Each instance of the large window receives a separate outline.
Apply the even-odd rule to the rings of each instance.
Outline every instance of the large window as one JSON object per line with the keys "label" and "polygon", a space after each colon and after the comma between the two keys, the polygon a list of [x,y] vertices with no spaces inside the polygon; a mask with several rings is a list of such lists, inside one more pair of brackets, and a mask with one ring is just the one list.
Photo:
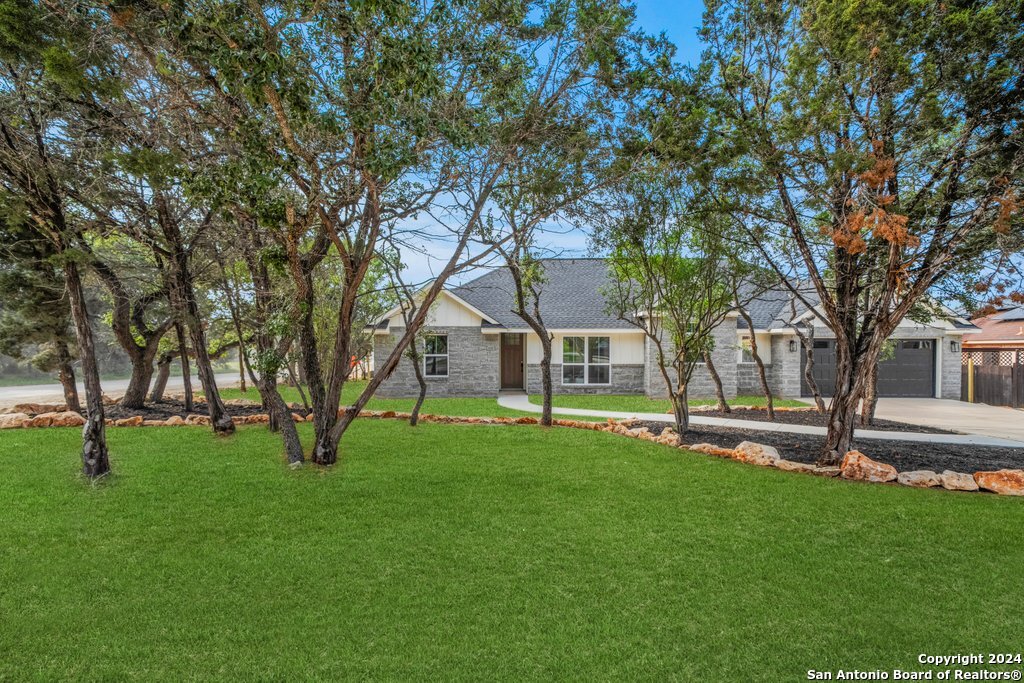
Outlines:
{"label": "large window", "polygon": [[425,338],[424,361],[424,374],[428,377],[448,377],[448,344],[447,335],[429,335]]}
{"label": "large window", "polygon": [[610,337],[588,337],[576,336],[563,338],[562,376],[563,384],[610,384]]}

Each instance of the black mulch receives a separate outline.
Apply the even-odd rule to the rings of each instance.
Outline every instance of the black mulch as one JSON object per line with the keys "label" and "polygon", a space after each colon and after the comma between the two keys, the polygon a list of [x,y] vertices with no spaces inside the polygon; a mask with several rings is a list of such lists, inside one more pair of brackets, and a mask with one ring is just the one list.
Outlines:
{"label": "black mulch", "polygon": [[[946,469],[966,473],[989,470],[1024,468],[1024,448],[944,444],[868,439],[858,439],[854,445],[872,459],[892,465],[899,471],[932,470],[940,473]],[[688,444],[709,443],[725,448],[733,448],[744,440],[774,446],[783,458],[804,463],[814,463],[824,449],[824,437],[820,436],[714,427],[702,425],[683,434],[683,442]],[[634,427],[646,426],[652,433],[659,434],[669,423],[636,421]]]}
{"label": "black mulch", "polygon": [[[153,403],[147,403],[145,407],[128,409],[116,404],[105,406],[105,417],[109,419],[121,419],[140,415],[147,420],[164,420],[174,415],[185,417],[189,414],[208,415],[207,404],[203,401],[197,401],[194,405],[194,411],[186,411],[183,401],[166,400]],[[229,404],[225,407],[230,416],[237,417],[253,415],[268,412],[259,405],[243,405]],[[305,417],[306,411],[300,407],[297,408],[293,406],[292,411]]]}
{"label": "black mulch", "polygon": [[[820,414],[816,411],[777,411],[775,421],[781,423],[824,427],[827,423],[827,415]],[[760,409],[735,409],[730,413],[726,413],[716,410],[691,411],[691,416],[713,417],[718,418],[757,421],[768,421],[767,411]],[[866,429],[881,431],[931,433],[938,434],[951,434],[956,432],[894,421],[876,419],[872,425]]]}

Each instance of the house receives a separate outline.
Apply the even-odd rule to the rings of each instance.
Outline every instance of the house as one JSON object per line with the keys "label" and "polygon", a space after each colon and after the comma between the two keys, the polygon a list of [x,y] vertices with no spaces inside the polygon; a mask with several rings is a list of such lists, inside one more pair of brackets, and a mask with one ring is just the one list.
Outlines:
{"label": "house", "polygon": [[1009,350],[1024,350],[1024,305],[1003,308],[991,314],[972,320],[973,324],[979,329],[978,333],[972,335],[964,340],[963,348],[964,352],[979,352]]}
{"label": "house", "polygon": [[1001,309],[991,314],[977,318],[971,322],[979,329],[978,333],[964,339],[962,362],[961,400],[1019,408],[1024,406],[1024,305]]}
{"label": "house", "polygon": [[[422,334],[423,368],[431,396],[491,397],[503,389],[541,393],[541,340],[512,310],[514,289],[508,269],[498,267],[469,282],[446,290],[432,307]],[[639,328],[609,311],[603,292],[610,286],[605,259],[548,259],[543,261],[544,281],[540,314],[553,337],[552,378],[555,393],[634,394],[663,397],[666,392],[653,345]],[[714,332],[712,359],[727,397],[761,393],[757,371],[749,350],[751,334],[755,335],[771,388],[779,396],[799,396],[807,391],[802,382],[804,354],[792,324],[814,331],[815,375],[821,390],[828,395],[834,381],[834,344],[830,331],[804,306],[791,305],[792,294],[781,288],[762,293],[747,306],[754,328],[750,331],[737,312],[730,312]],[[895,334],[894,356],[880,365],[879,390],[882,395],[960,398],[960,345],[963,335],[975,329],[969,322],[951,317],[924,325],[904,320]],[[380,364],[390,353],[405,327],[400,309],[387,312],[374,327],[374,362]],[[382,396],[413,396],[419,391],[411,361],[405,358],[377,392]],[[715,389],[704,363],[697,366],[689,389],[692,397],[712,397]]]}

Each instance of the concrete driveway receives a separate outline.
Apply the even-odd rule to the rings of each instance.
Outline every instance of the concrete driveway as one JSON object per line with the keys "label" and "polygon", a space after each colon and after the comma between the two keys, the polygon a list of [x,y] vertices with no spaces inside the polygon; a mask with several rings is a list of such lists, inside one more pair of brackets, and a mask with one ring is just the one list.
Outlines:
{"label": "concrete driveway", "polygon": [[901,422],[938,428],[969,434],[974,434],[1016,440],[1024,442],[1024,411],[1009,408],[941,399],[915,398],[879,398],[876,410],[876,417]]}
{"label": "concrete driveway", "polygon": [[[47,384],[0,387],[0,408],[5,408],[20,403],[64,403],[61,385],[55,382]],[[112,398],[120,397],[129,384],[126,378],[116,380],[103,380],[101,384],[104,394]],[[218,387],[232,387],[238,382],[238,373],[222,373],[214,375]],[[168,380],[166,391],[170,393],[181,392],[184,386],[181,376],[171,376]],[[201,386],[197,377],[192,377],[192,386],[195,391],[201,391]],[[85,404],[84,387],[80,381],[78,385],[81,403]]]}

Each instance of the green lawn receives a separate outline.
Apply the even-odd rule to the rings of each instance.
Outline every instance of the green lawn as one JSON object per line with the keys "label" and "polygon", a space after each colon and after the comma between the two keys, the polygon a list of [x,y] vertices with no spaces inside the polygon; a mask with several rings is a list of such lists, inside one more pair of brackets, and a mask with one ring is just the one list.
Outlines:
{"label": "green lawn", "polygon": [[762,469],[601,433],[532,427],[482,427],[361,420],[347,434],[340,464],[331,470],[285,468],[278,440],[260,427],[243,427],[231,438],[215,438],[202,428],[109,429],[115,476],[93,487],[77,476],[79,429],[0,431],[0,680],[336,680],[340,679],[551,680],[803,680],[808,669],[914,667],[918,653],[1018,652],[1024,623],[1023,560],[1024,500],[852,483]]}
{"label": "green lawn", "polygon": [[[526,413],[499,407],[495,398],[429,398],[429,393],[420,412],[424,414],[433,414],[476,417],[520,416]],[[416,399],[396,399],[372,398],[368,404],[367,410],[392,410],[400,412],[410,412]],[[341,405],[349,405],[354,402],[367,383],[363,380],[347,382],[343,388]],[[223,399],[244,398],[259,401],[259,393],[253,387],[244,393],[236,388],[225,388],[221,392]],[[281,386],[278,391],[288,403],[301,403],[301,398],[297,389],[293,387]]]}
{"label": "green lawn", "polygon": [[[651,399],[641,395],[601,395],[597,394],[577,395],[555,394],[552,400],[554,406],[569,408],[616,411],[667,413],[671,411],[671,403],[666,399]],[[763,406],[765,401],[763,396],[741,396],[729,400],[730,405],[740,405]],[[778,407],[784,406],[791,407],[807,406],[809,404],[797,400],[776,398],[773,404]],[[695,398],[689,400],[690,407],[717,403],[715,398]],[[541,395],[534,395],[529,397],[532,403],[539,405],[543,402]]]}

